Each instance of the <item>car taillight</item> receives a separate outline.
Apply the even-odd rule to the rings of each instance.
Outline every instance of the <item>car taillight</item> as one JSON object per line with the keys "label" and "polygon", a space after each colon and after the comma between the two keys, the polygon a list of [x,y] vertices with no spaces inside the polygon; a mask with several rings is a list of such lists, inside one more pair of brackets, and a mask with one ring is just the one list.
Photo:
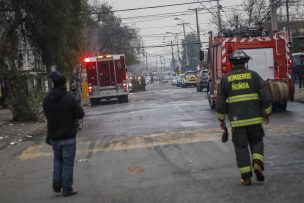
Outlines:
{"label": "car taillight", "polygon": [[93,92],[93,87],[89,86],[88,89],[89,94],[92,94]]}
{"label": "car taillight", "polygon": [[293,59],[288,59],[288,65],[291,66],[292,66],[293,61],[291,60]]}
{"label": "car taillight", "polygon": [[123,83],[123,91],[126,92],[127,90],[127,84],[125,83]]}
{"label": "car taillight", "polygon": [[227,72],[227,66],[223,66],[222,68],[222,72],[225,73]]}

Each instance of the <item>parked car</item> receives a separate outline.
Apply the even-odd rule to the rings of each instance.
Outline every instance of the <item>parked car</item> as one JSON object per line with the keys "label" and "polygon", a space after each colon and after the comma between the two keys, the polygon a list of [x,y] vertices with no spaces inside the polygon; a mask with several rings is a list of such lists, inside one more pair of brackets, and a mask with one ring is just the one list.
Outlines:
{"label": "parked car", "polygon": [[183,80],[185,76],[184,74],[179,74],[177,77],[177,81],[176,86],[181,87],[183,82]]}
{"label": "parked car", "polygon": [[197,85],[197,92],[202,92],[202,91],[205,87],[207,90],[208,86],[208,70],[201,70],[199,73],[196,83]]}
{"label": "parked car", "polygon": [[174,76],[171,82],[172,86],[178,85],[177,84],[178,76]]}
{"label": "parked car", "polygon": [[187,71],[186,70],[185,75],[182,82],[182,87],[185,87],[183,88],[190,86],[196,86],[197,74],[197,72],[195,71]]}

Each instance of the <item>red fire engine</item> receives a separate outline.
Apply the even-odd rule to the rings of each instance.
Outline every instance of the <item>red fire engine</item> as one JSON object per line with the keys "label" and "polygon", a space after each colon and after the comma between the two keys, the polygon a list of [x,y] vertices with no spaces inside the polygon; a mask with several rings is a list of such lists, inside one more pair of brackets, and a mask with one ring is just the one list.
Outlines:
{"label": "red fire engine", "polygon": [[246,52],[251,58],[247,65],[247,68],[257,72],[267,83],[272,97],[273,104],[273,108],[279,110],[286,110],[288,100],[293,101],[294,93],[294,89],[291,80],[290,70],[291,62],[289,50],[288,41],[285,35],[278,33],[268,34],[259,29],[253,30],[245,29],[247,30],[240,31],[236,33],[231,31],[222,33],[217,36],[210,36],[210,41],[209,54],[210,58],[209,63],[210,78],[208,98],[211,109],[215,109],[215,103],[217,92],[217,87],[221,78],[232,69],[231,63],[228,61],[229,55],[235,51],[240,49]]}
{"label": "red fire engine", "polygon": [[121,54],[119,55],[101,55],[92,57],[88,57],[84,59],[85,64],[86,68],[88,87],[89,97],[91,105],[97,105],[100,101],[105,100],[109,100],[114,98],[118,100],[118,102],[128,102],[128,87],[126,78],[126,74],[125,55]]}

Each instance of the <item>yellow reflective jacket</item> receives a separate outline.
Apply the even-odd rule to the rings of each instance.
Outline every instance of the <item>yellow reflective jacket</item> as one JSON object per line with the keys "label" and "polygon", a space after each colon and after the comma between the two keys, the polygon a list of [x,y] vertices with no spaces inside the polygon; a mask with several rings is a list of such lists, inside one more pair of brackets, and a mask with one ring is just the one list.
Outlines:
{"label": "yellow reflective jacket", "polygon": [[264,117],[270,115],[272,110],[271,97],[267,86],[265,81],[254,71],[248,70],[244,67],[245,68],[238,68],[225,75],[221,80],[218,86],[217,99],[216,104],[217,118],[222,121],[225,120],[225,115],[227,112],[232,127],[239,127],[252,125],[256,124],[260,124],[264,121]]}

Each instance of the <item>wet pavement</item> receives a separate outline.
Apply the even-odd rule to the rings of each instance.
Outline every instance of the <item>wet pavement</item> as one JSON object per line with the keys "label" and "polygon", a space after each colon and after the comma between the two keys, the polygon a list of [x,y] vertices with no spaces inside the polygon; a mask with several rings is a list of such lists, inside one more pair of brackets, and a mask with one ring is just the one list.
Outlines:
{"label": "wet pavement", "polygon": [[[228,143],[223,144],[220,140],[221,131],[218,126],[214,111],[210,110],[204,93],[196,92],[196,88],[179,88],[168,85],[161,85],[155,84],[146,86],[148,91],[130,94],[129,103],[117,104],[113,102],[108,102],[103,105],[87,108],[83,129],[78,135],[77,154],[75,168],[75,181],[74,188],[80,193],[68,199],[73,202],[136,202],[140,203],[161,202],[167,203],[176,202],[283,202],[303,202],[304,158],[304,137],[303,104],[298,102],[289,103],[286,112],[274,113],[270,124],[265,126],[266,182],[262,184],[253,179],[253,185],[248,187],[239,186],[239,172],[236,166],[233,146],[230,138]],[[12,147],[7,147],[1,150],[0,161],[5,164],[0,166],[0,202],[66,202],[67,200],[53,193],[51,189],[52,173],[52,150],[44,142],[42,133]]]}

